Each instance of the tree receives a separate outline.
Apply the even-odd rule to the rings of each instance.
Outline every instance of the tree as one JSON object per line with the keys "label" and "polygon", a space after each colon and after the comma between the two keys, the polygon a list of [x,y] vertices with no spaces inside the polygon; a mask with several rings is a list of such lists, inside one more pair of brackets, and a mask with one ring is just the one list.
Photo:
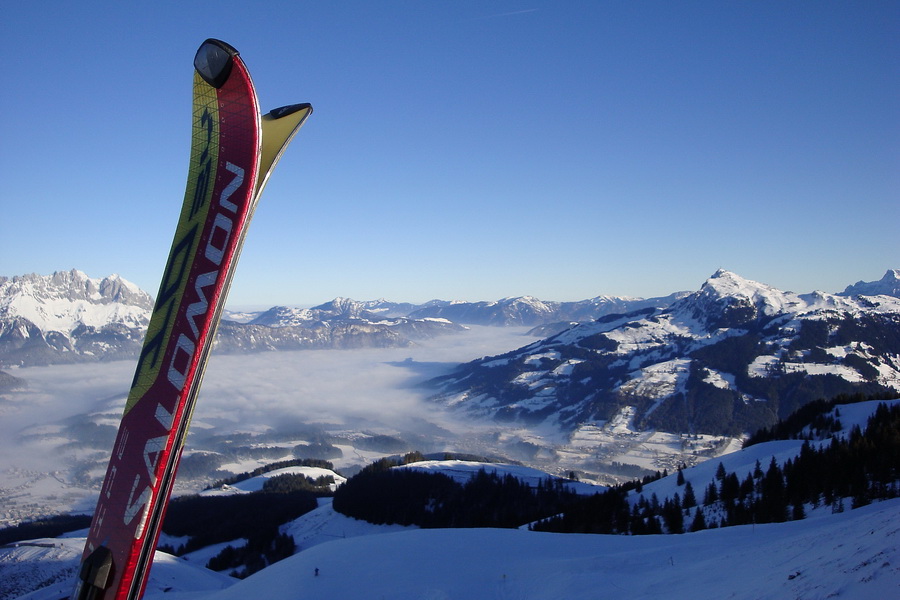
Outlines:
{"label": "tree", "polygon": [[694,490],[690,482],[686,482],[685,487],[684,494],[683,507],[687,509],[696,506],[697,503]]}
{"label": "tree", "polygon": [[706,490],[704,498],[704,505],[708,506],[718,501],[719,497],[717,488],[714,482],[710,482]]}
{"label": "tree", "polygon": [[693,532],[699,531],[707,528],[704,514],[700,507],[698,507],[695,512],[693,521],[691,527],[690,531]]}

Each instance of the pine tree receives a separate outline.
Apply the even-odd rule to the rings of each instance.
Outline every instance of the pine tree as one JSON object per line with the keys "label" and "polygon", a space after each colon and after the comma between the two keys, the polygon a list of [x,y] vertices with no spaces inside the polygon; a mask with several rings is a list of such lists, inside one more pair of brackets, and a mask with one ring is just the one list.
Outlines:
{"label": "pine tree", "polygon": [[683,504],[684,508],[690,508],[694,507],[697,503],[694,490],[690,482],[686,482],[684,493],[684,497]]}
{"label": "pine tree", "polygon": [[702,510],[698,507],[695,512],[693,521],[691,527],[690,531],[693,532],[699,531],[707,528],[704,514]]}
{"label": "pine tree", "polygon": [[717,488],[714,482],[711,482],[706,489],[704,500],[704,506],[708,506],[718,501],[718,493]]}

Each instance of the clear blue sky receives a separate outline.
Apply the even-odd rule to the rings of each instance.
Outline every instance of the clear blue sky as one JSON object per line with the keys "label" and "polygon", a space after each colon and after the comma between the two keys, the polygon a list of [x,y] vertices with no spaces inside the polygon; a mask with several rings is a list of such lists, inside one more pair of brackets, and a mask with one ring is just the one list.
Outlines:
{"label": "clear blue sky", "polygon": [[187,169],[193,52],[206,37],[218,37],[237,47],[251,71],[264,109],[307,100],[316,109],[274,173],[251,227],[229,305],[311,305],[340,296],[419,302],[433,298],[481,300],[528,294],[549,300],[576,300],[603,294],[653,296],[697,287],[719,267],[783,289],[837,291],[900,266],[900,14],[899,2],[588,2],[536,1],[226,2],[8,2],[0,19],[0,50],[5,72],[0,99],[0,276],[78,268],[97,278],[116,272],[155,295],[182,200]]}

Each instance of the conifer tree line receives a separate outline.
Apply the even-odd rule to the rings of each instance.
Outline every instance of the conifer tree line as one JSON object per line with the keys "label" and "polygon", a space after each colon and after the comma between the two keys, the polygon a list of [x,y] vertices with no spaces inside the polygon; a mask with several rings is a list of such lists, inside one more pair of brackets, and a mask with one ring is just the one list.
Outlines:
{"label": "conifer tree line", "polygon": [[757,461],[756,467],[742,479],[719,463],[715,479],[704,488],[701,504],[689,480],[684,483],[683,490],[662,502],[653,493],[648,500],[644,494],[635,504],[628,501],[627,492],[632,487],[626,484],[594,496],[579,498],[561,514],[534,524],[533,529],[543,531],[622,534],[680,533],[708,528],[755,523],[781,522],[805,518],[807,507],[830,506],[833,511],[843,511],[845,498],[854,509],[878,500],[900,497],[900,405],[880,404],[863,430],[856,425],[846,437],[832,437],[830,442],[815,443],[805,440],[798,456],[779,465],[773,456],[766,468]]}
{"label": "conifer tree line", "polygon": [[397,463],[382,459],[376,468],[365,469],[340,486],[334,494],[333,506],[335,510],[349,516],[377,524],[415,525],[425,528],[479,527],[501,527],[512,528],[555,513],[573,501],[576,495],[563,487],[562,480],[545,479],[535,489],[511,474],[487,473],[483,468],[465,483],[460,483],[441,473],[429,473],[412,469],[394,469]]}

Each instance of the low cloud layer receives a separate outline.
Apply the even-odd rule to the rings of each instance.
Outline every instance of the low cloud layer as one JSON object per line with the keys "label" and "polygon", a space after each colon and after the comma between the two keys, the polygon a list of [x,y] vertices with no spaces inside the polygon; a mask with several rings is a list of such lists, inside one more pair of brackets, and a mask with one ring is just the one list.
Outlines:
{"label": "low cloud layer", "polygon": [[418,418],[434,419],[435,406],[423,403],[428,391],[415,388],[415,384],[448,371],[460,363],[520,347],[532,341],[521,328],[492,328],[480,327],[458,335],[441,336],[412,348],[277,352],[253,355],[212,356],[194,420],[200,422],[270,425],[277,428],[285,419],[303,422],[347,423],[362,419],[403,429]]}
{"label": "low cloud layer", "polygon": [[[263,431],[270,427],[281,430],[300,423],[328,423],[351,426],[366,423],[387,429],[408,430],[423,420],[434,422],[442,420],[435,406],[424,401],[429,391],[413,387],[417,383],[451,370],[456,364],[518,348],[534,340],[521,328],[472,327],[468,332],[435,338],[408,349],[313,350],[236,355],[212,355],[192,422],[194,430],[212,428],[219,433]],[[52,444],[21,443],[21,433],[50,433],[64,424],[91,414],[104,413],[103,423],[117,425],[133,374],[133,361],[13,369],[14,376],[27,380],[28,390],[10,393],[0,405],[0,470],[11,468],[45,470],[63,467],[69,458],[51,451]]]}

